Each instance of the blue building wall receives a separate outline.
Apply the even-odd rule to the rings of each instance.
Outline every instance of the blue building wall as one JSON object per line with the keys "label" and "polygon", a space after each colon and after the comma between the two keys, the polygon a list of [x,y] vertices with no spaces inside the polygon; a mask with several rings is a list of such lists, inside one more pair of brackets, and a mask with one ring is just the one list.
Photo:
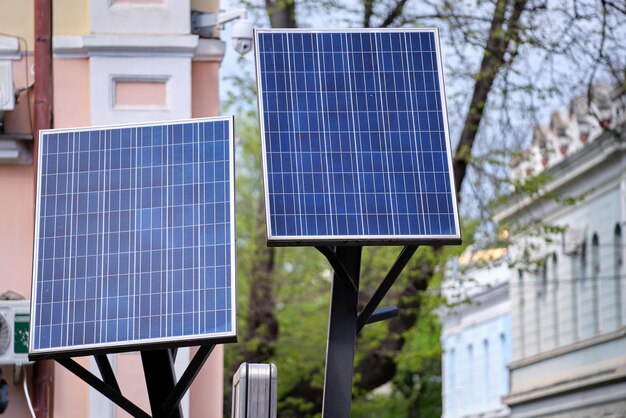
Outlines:
{"label": "blue building wall", "polygon": [[465,417],[489,412],[499,416],[505,416],[508,412],[501,399],[509,390],[509,379],[507,366],[511,359],[511,317],[509,312],[465,327],[458,328],[458,332],[453,332],[445,336],[442,341],[444,350],[443,361],[443,405],[445,418]]}

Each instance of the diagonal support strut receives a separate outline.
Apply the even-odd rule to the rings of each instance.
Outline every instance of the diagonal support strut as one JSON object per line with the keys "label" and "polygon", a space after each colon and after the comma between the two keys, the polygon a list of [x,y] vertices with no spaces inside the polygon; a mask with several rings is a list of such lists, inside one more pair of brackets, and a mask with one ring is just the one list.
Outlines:
{"label": "diagonal support strut", "polygon": [[99,369],[103,381],[114,389],[121,394],[121,390],[119,386],[113,371],[112,367],[106,354],[95,354],[94,358]]}
{"label": "diagonal support strut", "polygon": [[370,318],[380,303],[400,274],[406,266],[419,246],[411,246],[409,245],[404,247],[386,276],[381,283],[365,307],[358,316],[357,323],[357,335],[361,330],[367,324]]}
{"label": "diagonal support strut", "polygon": [[120,390],[117,390],[94,375],[74,360],[70,358],[66,358],[64,359],[57,359],[57,362],[80,378],[127,412],[135,418],[151,418],[150,415],[145,412],[121,394]]}
{"label": "diagonal support strut", "polygon": [[180,403],[181,399],[187,391],[202,367],[207,360],[214,349],[215,345],[202,345],[196,353],[170,394],[165,401],[163,405],[163,409],[165,412],[165,416],[169,416]]}
{"label": "diagonal support strut", "polygon": [[326,257],[334,271],[337,277],[347,285],[358,292],[358,288],[357,284],[351,274],[347,271],[346,267],[335,251],[331,247],[325,246],[316,246],[315,248]]}
{"label": "diagonal support strut", "polygon": [[[214,349],[215,345],[201,345],[188,365],[181,377],[168,392],[161,378],[155,380],[151,377],[158,377],[155,373],[159,374],[162,370],[158,371],[154,368],[163,369],[156,360],[160,361],[165,354],[168,358],[169,362],[165,366],[173,367],[174,350],[165,349],[142,352],[142,356],[147,357],[147,362],[143,366],[149,365],[148,375],[152,382],[148,384],[149,395],[153,409],[152,416],[144,411],[122,394],[111,365],[106,354],[93,355],[99,369],[102,380],[71,358],[57,359],[58,363],[77,376],[134,417],[139,418],[169,417],[180,413],[180,402]],[[154,389],[155,386],[160,387],[157,394]]]}

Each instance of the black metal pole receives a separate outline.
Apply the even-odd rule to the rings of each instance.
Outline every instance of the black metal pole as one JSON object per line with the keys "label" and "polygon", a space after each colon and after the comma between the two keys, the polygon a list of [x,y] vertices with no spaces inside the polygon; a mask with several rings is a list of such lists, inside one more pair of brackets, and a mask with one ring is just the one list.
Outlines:
{"label": "black metal pole", "polygon": [[164,406],[165,402],[172,392],[176,384],[176,379],[174,367],[173,354],[171,350],[167,349],[159,349],[157,350],[141,351],[141,356],[151,409],[153,418],[164,418],[168,417],[177,418],[182,418],[182,411],[179,404],[174,407],[169,415],[165,413]]}
{"label": "black metal pole", "polygon": [[362,247],[358,246],[348,246],[344,247],[336,247],[335,252],[338,259],[345,268],[346,273],[350,275],[356,288],[350,285],[350,280],[344,277],[339,277],[336,271],[333,277],[327,347],[322,416],[326,418],[341,418],[350,416],[352,393],[352,383],[354,368],[354,359],[357,331],[357,313],[358,292]]}

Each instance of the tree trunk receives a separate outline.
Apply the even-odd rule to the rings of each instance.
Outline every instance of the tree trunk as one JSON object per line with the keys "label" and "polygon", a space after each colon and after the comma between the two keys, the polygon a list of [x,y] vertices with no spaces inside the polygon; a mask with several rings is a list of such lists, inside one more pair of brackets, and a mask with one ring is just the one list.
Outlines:
{"label": "tree trunk", "polygon": [[250,293],[245,341],[247,342],[244,357],[245,362],[266,362],[274,355],[274,347],[279,335],[278,323],[274,313],[275,307],[275,302],[273,290],[273,276],[275,268],[275,249],[267,247],[265,237],[265,206],[262,193],[259,198],[258,207],[259,207],[254,240],[256,249],[254,260],[254,267],[251,271]]}
{"label": "tree trunk", "polygon": [[[526,5],[526,0],[514,0],[510,17],[506,20],[506,12],[512,0],[498,0],[493,16],[485,49],[463,129],[453,162],[453,167],[458,196],[467,173],[467,168],[487,99],[499,71],[505,63],[505,52],[519,40],[519,19]],[[417,323],[420,304],[420,293],[427,289],[428,282],[437,267],[429,261],[422,261],[409,272],[409,281],[401,293],[399,306],[401,314],[399,318],[390,322],[388,337],[380,344],[379,348],[368,353],[355,368],[362,377],[356,381],[356,387],[369,391],[391,380],[396,371],[395,354],[400,351],[404,343],[403,334]],[[504,23],[508,23],[505,30]]]}
{"label": "tree trunk", "polygon": [[270,20],[271,28],[297,28],[295,4],[295,0],[265,0],[266,9]]}
{"label": "tree trunk", "polygon": [[[462,132],[453,162],[456,189],[460,191],[467,172],[467,166],[470,159],[478,130],[484,111],[484,107],[500,69],[506,64],[505,53],[518,43],[520,30],[519,19],[526,6],[526,0],[498,0],[493,14],[490,28],[480,67]],[[433,275],[437,266],[430,260],[416,260],[408,270],[409,278],[398,299],[397,305],[400,309],[400,317],[389,322],[389,331],[387,337],[376,348],[369,351],[356,366],[355,386],[362,390],[369,391],[390,381],[396,373],[395,355],[402,349],[405,341],[404,334],[417,323],[421,302],[421,295],[427,289],[429,280]],[[311,387],[306,380],[300,382],[284,397],[293,396],[301,397],[317,406],[321,395],[321,390]],[[373,9],[366,7],[364,23],[369,24]]]}
{"label": "tree trunk", "polygon": [[[497,0],[490,29],[481,64],[480,70],[476,76],[477,80],[474,86],[473,92],[458,145],[454,156],[453,167],[455,182],[457,189],[457,200],[460,201],[460,193],[463,181],[466,175],[468,164],[471,158],[473,148],[486,103],[498,73],[505,63],[505,53],[511,46],[519,41],[519,19],[526,6],[527,0],[513,0],[513,9],[508,20],[506,14],[512,0]],[[505,29],[504,23],[508,23]]]}
{"label": "tree trunk", "polygon": [[[458,143],[453,161],[454,180],[459,194],[461,190],[487,100],[499,72],[516,54],[505,55],[507,51],[512,51],[519,41],[520,30],[519,21],[528,0],[497,0],[479,70],[473,90],[463,129]],[[407,285],[401,291],[397,304],[400,309],[400,317],[389,322],[388,336],[374,349],[369,351],[356,366],[355,386],[363,390],[369,391],[390,381],[396,373],[396,355],[405,344],[404,333],[416,324],[421,306],[421,298],[437,266],[431,261],[418,259],[409,266]],[[250,301],[250,314],[255,316],[249,320],[249,337],[256,338],[264,348],[256,354],[262,355],[271,352],[271,346],[278,334],[274,314],[274,301],[271,288],[271,273],[273,269],[273,249],[264,249],[264,243],[258,242],[259,264],[260,269],[255,273],[253,286],[259,285]],[[297,26],[295,18],[295,0],[266,0],[265,3],[272,27],[292,28]],[[310,376],[305,376],[287,393],[283,393],[283,398],[296,397],[306,401],[317,411],[321,408],[321,389],[312,387]],[[397,0],[387,15],[383,17],[381,26],[391,26],[402,14],[406,1]],[[364,0],[363,26],[371,27],[375,1]]]}
{"label": "tree trunk", "polygon": [[[246,343],[243,357],[246,362],[268,362],[274,354],[274,348],[279,335],[279,327],[275,312],[275,301],[273,289],[273,276],[275,272],[275,249],[267,247],[265,236],[265,205],[262,193],[258,202],[258,214],[254,236],[255,254],[250,281],[250,292],[246,333],[245,338]],[[295,13],[295,0],[266,0],[265,2],[272,28],[296,28]]]}

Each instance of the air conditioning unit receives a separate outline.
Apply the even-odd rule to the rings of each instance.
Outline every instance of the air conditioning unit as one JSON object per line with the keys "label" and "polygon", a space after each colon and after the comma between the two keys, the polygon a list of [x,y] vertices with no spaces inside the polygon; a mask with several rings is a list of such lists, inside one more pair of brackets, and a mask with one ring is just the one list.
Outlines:
{"label": "air conditioning unit", "polygon": [[15,106],[15,100],[12,75],[12,70],[11,61],[5,60],[0,60],[0,112],[5,111],[12,111]]}
{"label": "air conditioning unit", "polygon": [[28,355],[29,328],[30,322],[30,301],[26,300],[0,300],[0,365],[15,364],[29,364]]}

